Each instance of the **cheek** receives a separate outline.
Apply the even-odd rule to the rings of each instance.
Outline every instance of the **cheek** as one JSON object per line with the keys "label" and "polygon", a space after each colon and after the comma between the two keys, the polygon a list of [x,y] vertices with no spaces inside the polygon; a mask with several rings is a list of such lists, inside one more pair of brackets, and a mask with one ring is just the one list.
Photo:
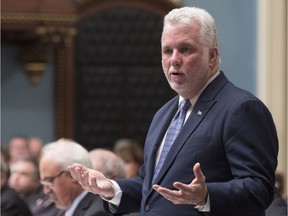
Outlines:
{"label": "cheek", "polygon": [[61,202],[65,203],[69,202],[71,198],[70,198],[72,190],[73,191],[75,191],[75,188],[73,188],[73,184],[70,183],[72,182],[64,181],[60,181],[55,184],[55,188],[54,192],[58,199],[62,201]]}
{"label": "cheek", "polygon": [[163,57],[162,58],[162,62],[161,60],[163,71],[164,69],[164,72],[168,70],[168,66],[169,64],[168,60]]}
{"label": "cheek", "polygon": [[185,68],[187,72],[188,71],[189,71],[193,74],[198,74],[198,73],[202,74],[203,71],[207,71],[207,70],[209,67],[209,63],[208,61],[204,61],[203,58],[198,57],[194,57],[190,59],[187,64]]}
{"label": "cheek", "polygon": [[33,189],[33,186],[30,180],[26,179],[19,179],[19,185],[21,188],[25,188],[27,190],[31,189],[32,187]]}
{"label": "cheek", "polygon": [[162,67],[164,74],[167,79],[169,79],[168,73],[169,69],[169,65],[168,61],[166,61],[162,60]]}
{"label": "cheek", "polygon": [[64,187],[58,188],[59,187],[54,187],[52,191],[50,192],[52,193],[55,200],[57,200],[59,206],[60,205],[61,207],[66,206],[64,205],[65,201],[65,200],[67,196],[66,189],[65,191]]}

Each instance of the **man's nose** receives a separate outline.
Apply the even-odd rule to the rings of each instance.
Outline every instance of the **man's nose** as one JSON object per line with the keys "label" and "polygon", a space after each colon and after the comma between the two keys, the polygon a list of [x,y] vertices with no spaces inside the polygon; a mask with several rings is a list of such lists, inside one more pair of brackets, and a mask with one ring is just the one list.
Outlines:
{"label": "man's nose", "polygon": [[46,193],[46,195],[50,193],[51,192],[51,188],[49,186],[45,185],[43,185],[43,191],[45,195]]}
{"label": "man's nose", "polygon": [[174,67],[178,67],[182,64],[182,60],[180,54],[176,51],[174,51],[172,56],[171,59],[171,63]]}

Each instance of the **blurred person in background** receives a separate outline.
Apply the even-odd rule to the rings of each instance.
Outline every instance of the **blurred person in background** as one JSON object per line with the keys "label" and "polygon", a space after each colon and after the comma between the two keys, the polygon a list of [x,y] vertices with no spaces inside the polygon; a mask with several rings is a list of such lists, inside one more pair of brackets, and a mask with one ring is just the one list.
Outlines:
{"label": "blurred person in background", "polygon": [[41,154],[39,167],[40,169],[41,183],[44,187],[44,193],[48,195],[51,201],[55,203],[56,207],[65,210],[65,216],[108,216],[104,209],[101,197],[92,193],[85,191],[77,181],[73,179],[70,173],[67,169],[68,166],[74,163],[78,163],[85,164],[85,166],[92,168],[92,163],[87,150],[79,144],[71,140],[65,139],[61,139],[54,142],[44,145]]}
{"label": "blurred person in background", "polygon": [[1,215],[4,216],[32,216],[32,214],[28,206],[24,200],[20,197],[18,193],[11,188],[9,187],[8,182],[9,172],[9,168],[8,164],[5,160],[5,158],[2,154],[2,151],[1,153],[1,204]]}
{"label": "blurred person in background", "polygon": [[[1,158],[6,165],[10,165],[9,164],[10,159],[8,147],[7,145],[1,145]],[[10,169],[8,169],[8,178],[10,175]]]}
{"label": "blurred person in background", "polygon": [[39,160],[40,155],[42,147],[43,147],[43,142],[41,138],[37,137],[30,137],[28,140],[28,148],[31,156],[32,156]]}
{"label": "blurred person in background", "polygon": [[28,137],[24,135],[16,135],[12,137],[11,137],[8,143],[9,161],[9,166],[11,166],[19,157],[24,156],[28,156],[30,155],[28,143]]}
{"label": "blurred person in background", "polygon": [[97,148],[90,151],[89,154],[90,157],[92,162],[93,169],[97,170],[103,173],[104,173],[105,176],[109,176],[109,178],[113,179],[122,178],[126,178],[125,165],[122,159],[114,153],[112,151],[104,149]]}
{"label": "blurred person in background", "polygon": [[139,167],[140,168],[144,161],[144,155],[142,146],[136,140],[125,138],[116,141],[113,150],[118,156],[122,158],[125,163],[125,167],[126,173],[127,178],[138,176]]}
{"label": "blurred person in background", "polygon": [[58,215],[63,211],[55,207],[55,204],[50,201],[48,196],[44,193],[42,185],[40,183],[40,179],[38,161],[37,159],[31,156],[24,157],[20,157],[11,167],[11,173],[9,181],[9,186],[15,190],[27,203],[33,215],[38,216],[54,216]]}

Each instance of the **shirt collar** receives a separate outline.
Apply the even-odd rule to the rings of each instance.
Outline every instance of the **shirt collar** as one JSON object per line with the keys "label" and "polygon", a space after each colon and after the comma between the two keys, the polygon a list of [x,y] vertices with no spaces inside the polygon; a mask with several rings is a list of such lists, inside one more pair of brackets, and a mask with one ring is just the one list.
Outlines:
{"label": "shirt collar", "polygon": [[[192,106],[193,108],[196,103],[198,99],[201,94],[210,83],[220,74],[220,73],[219,69],[213,76],[209,78],[209,79],[204,86],[198,93],[197,95],[192,98],[189,99],[191,104],[191,108]],[[181,96],[179,96],[179,105],[181,101],[185,99]]]}
{"label": "shirt collar", "polygon": [[73,214],[75,210],[81,201],[86,195],[89,192],[87,191],[83,191],[83,192],[75,198],[73,202],[69,209],[66,210],[65,215],[66,216],[73,216]]}

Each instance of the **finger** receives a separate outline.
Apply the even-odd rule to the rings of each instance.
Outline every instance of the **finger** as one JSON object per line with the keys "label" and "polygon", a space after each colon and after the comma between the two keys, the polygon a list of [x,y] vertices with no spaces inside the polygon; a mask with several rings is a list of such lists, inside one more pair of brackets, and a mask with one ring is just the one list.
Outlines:
{"label": "finger", "polygon": [[185,191],[183,192],[191,190],[189,187],[189,185],[179,182],[175,182],[173,185],[175,188],[181,191]]}
{"label": "finger", "polygon": [[68,169],[72,177],[74,178],[75,174],[75,170],[73,166],[68,166]]}
{"label": "finger", "polygon": [[158,185],[153,185],[153,189],[157,191],[159,193],[164,197],[167,199],[171,200],[172,197],[175,197],[177,192],[174,191],[160,186]]}
{"label": "finger", "polygon": [[90,189],[91,185],[90,182],[91,184],[89,173],[88,171],[84,171],[86,172],[82,173],[82,186],[87,187],[89,187]]}
{"label": "finger", "polygon": [[158,190],[157,192],[161,195],[166,199],[170,200],[171,201],[172,196],[164,192],[165,191]]}
{"label": "finger", "polygon": [[71,175],[74,179],[78,181],[81,180],[82,176],[81,178],[81,172],[79,168],[77,166],[76,168],[72,169],[74,168],[70,168],[69,170],[71,174]]}
{"label": "finger", "polygon": [[186,200],[184,199],[183,194],[181,191],[170,190],[166,188],[162,187],[158,185],[154,185],[153,188],[154,189],[161,195],[166,199],[170,201],[175,204],[187,204]]}
{"label": "finger", "polygon": [[73,163],[73,164],[68,166],[68,169],[74,169],[78,167],[78,168],[83,167],[84,167],[84,166],[78,163]]}
{"label": "finger", "polygon": [[97,179],[95,177],[91,177],[90,182],[90,186],[91,192],[96,193],[94,194],[99,194],[100,192],[100,190]]}
{"label": "finger", "polygon": [[202,172],[200,165],[200,163],[196,163],[193,168],[193,170],[195,178],[193,181],[193,183],[195,179],[197,182],[205,182],[205,177],[203,173]]}
{"label": "finger", "polygon": [[74,179],[79,180],[77,181],[81,180],[82,176],[82,173],[86,171],[87,168],[83,166],[80,164],[75,163],[69,166],[68,167],[69,172],[70,170],[71,175]]}
{"label": "finger", "polygon": [[77,177],[79,170],[75,170],[77,169],[74,167],[68,167],[68,169],[72,177],[77,180]]}
{"label": "finger", "polygon": [[155,184],[151,187],[153,187],[153,189],[157,191],[160,187],[161,186]]}

